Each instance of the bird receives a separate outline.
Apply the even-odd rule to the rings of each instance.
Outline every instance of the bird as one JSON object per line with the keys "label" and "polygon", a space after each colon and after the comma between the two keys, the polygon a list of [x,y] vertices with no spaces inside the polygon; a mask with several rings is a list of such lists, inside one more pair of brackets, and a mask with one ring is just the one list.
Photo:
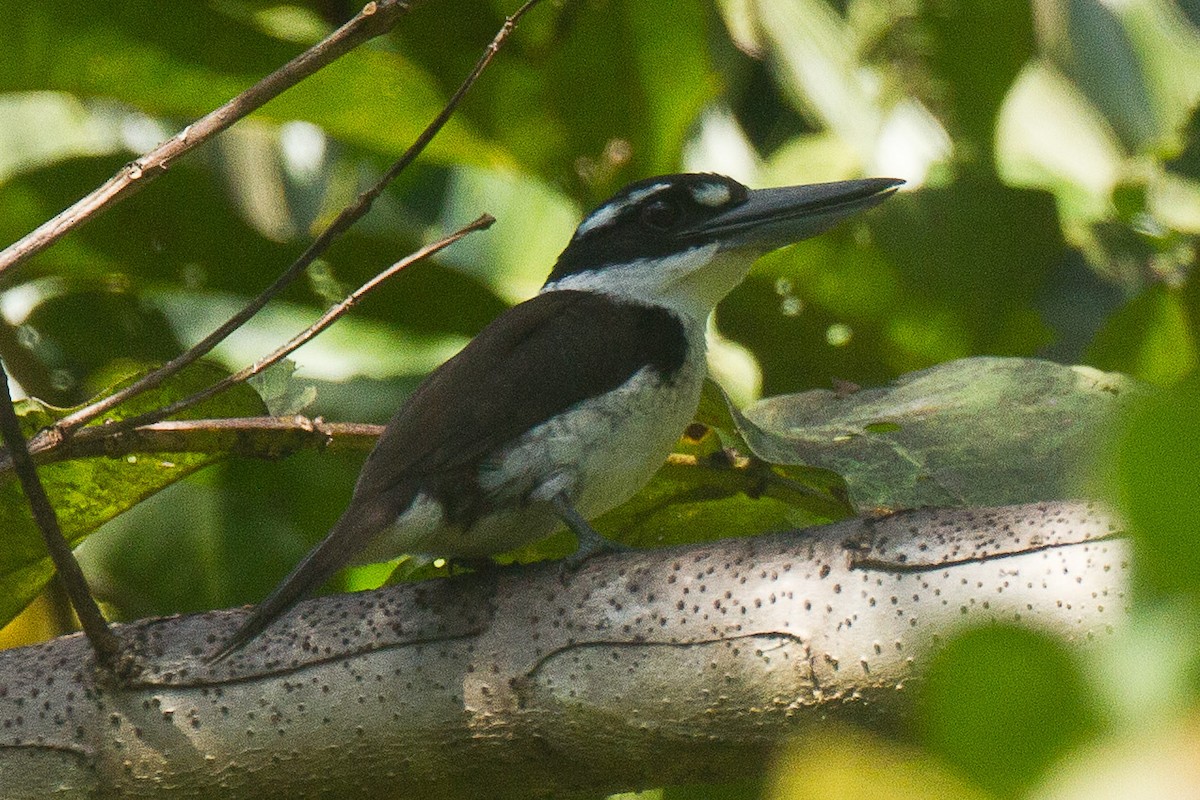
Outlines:
{"label": "bird", "polygon": [[482,559],[537,541],[566,526],[578,538],[575,562],[616,547],[588,522],[625,501],[650,481],[694,417],[706,372],[706,322],[718,303],[744,279],[759,255],[818,234],[892,196],[903,180],[874,178],[751,190],[732,178],[706,172],[655,176],[630,184],[583,218],[536,296],[501,313],[453,357],[429,374],[386,426],[363,467],[348,506],[327,535],[206,661],[216,663],[243,647],[343,567],[392,559],[404,554],[457,559]]}

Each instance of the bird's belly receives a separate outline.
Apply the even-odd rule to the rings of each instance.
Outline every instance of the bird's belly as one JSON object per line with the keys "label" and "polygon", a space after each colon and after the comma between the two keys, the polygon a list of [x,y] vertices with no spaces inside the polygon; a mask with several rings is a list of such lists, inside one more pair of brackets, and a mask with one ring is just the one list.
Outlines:
{"label": "bird's belly", "polygon": [[479,557],[505,552],[543,538],[563,526],[548,502],[556,494],[564,492],[584,518],[594,518],[619,505],[641,489],[662,465],[695,412],[704,376],[703,362],[690,359],[669,383],[647,368],[616,389],[589,400],[543,424],[533,427],[479,466],[478,483],[489,509],[468,527],[447,525],[437,502],[422,493],[404,514],[369,547],[364,557],[381,561],[406,552],[448,557]]}
{"label": "bird's belly", "polygon": [[704,370],[689,362],[667,383],[651,370],[645,368],[621,386],[528,431],[480,470],[480,486],[487,492],[543,504],[563,491],[584,517],[593,518],[622,503],[644,486],[664,461],[695,413]]}

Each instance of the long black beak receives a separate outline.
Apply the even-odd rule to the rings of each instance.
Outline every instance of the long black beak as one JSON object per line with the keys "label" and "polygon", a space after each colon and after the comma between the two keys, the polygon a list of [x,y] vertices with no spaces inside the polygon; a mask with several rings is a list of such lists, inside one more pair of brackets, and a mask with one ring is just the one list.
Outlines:
{"label": "long black beak", "polygon": [[849,217],[877,205],[893,194],[904,181],[892,178],[871,178],[866,179],[776,188],[750,190],[745,201],[730,210],[708,219],[683,235],[720,244],[722,250],[746,248],[767,251],[814,236],[827,230]]}

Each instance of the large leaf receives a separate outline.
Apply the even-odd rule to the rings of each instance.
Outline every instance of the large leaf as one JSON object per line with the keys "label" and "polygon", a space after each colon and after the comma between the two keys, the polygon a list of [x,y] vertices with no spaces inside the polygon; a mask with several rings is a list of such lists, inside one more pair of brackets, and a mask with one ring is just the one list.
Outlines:
{"label": "large leaf", "polygon": [[745,412],[756,427],[742,433],[759,456],[774,463],[800,463],[836,471],[846,480],[852,501],[861,509],[891,509],[939,505],[996,505],[1066,498],[1079,493],[1080,468],[1086,464],[1099,435],[1107,430],[1112,414],[1140,385],[1129,378],[1084,367],[1068,367],[1040,360],[979,357],[951,362],[904,376],[887,387],[844,394],[821,390],[766,399]]}
{"label": "large leaf", "polygon": [[[105,457],[81,459],[42,466],[39,472],[64,534],[73,547],[102,524],[168,485],[223,457],[220,453],[160,453],[115,458]],[[55,572],[18,482],[10,477],[0,489],[0,628],[14,617],[40,592]],[[139,396],[104,417],[115,421],[157,408],[188,395],[219,380],[225,373],[208,364],[196,365],[162,387]],[[265,412],[262,402],[249,387],[241,385],[182,414],[181,418],[258,415]],[[54,408],[32,399],[16,404],[25,435],[30,436],[72,410]]]}

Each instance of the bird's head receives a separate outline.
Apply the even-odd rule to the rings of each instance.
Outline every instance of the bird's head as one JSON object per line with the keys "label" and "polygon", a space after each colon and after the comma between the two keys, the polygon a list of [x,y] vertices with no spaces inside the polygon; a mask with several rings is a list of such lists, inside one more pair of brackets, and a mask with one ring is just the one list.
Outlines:
{"label": "bird's head", "polygon": [[594,291],[642,302],[667,306],[684,315],[701,320],[744,278],[754,261],[764,253],[813,236],[889,197],[903,181],[881,178],[753,190],[728,177],[712,174],[675,174],[632,183],[585,217],[559,258],[542,291],[573,289]]}

